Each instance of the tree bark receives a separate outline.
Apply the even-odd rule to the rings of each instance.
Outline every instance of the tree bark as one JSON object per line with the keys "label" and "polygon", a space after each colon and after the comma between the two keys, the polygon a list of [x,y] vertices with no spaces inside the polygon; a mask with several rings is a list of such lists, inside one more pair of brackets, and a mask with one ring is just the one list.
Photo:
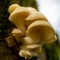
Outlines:
{"label": "tree bark", "polygon": [[[37,8],[37,5],[36,0],[0,0],[0,60],[21,60],[19,59],[24,60],[26,59],[23,58],[18,56],[18,54],[13,51],[15,51],[13,47],[11,48],[8,47],[5,41],[5,38],[9,36],[11,31],[12,31],[13,27],[15,27],[8,19],[9,15],[8,11],[8,7],[12,4],[16,3],[22,6],[31,6],[35,8]],[[31,59],[32,60],[35,58]]]}

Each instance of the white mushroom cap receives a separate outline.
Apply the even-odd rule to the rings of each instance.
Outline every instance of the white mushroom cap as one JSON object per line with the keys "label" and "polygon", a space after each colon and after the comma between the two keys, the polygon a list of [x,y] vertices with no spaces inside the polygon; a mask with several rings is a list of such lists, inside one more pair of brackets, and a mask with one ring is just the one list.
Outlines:
{"label": "white mushroom cap", "polygon": [[52,26],[46,21],[36,21],[31,24],[29,26],[26,32],[26,35],[27,33],[29,37],[30,36],[33,40],[37,41],[37,40],[41,42],[42,41],[43,43],[43,40],[50,40],[54,38],[55,32]]}
{"label": "white mushroom cap", "polygon": [[29,14],[31,15],[27,15],[29,16],[25,19],[27,27],[33,22],[38,20],[45,21],[49,21],[47,19],[42,13],[38,12],[34,12],[34,13]]}
{"label": "white mushroom cap", "polygon": [[18,7],[20,8],[16,8],[11,14],[10,13],[9,20],[16,25],[16,27],[20,29],[23,33],[24,35],[26,30],[25,24],[24,22],[26,22],[24,20],[29,14],[28,10],[24,7]]}
{"label": "white mushroom cap", "polygon": [[9,6],[11,7],[8,8],[9,13],[12,13],[17,7],[21,7],[17,4],[13,4]]}

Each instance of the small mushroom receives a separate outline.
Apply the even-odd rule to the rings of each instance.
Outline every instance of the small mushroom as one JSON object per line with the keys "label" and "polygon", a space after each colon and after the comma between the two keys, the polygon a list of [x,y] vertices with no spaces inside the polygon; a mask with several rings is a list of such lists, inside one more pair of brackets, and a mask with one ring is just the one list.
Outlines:
{"label": "small mushroom", "polygon": [[6,38],[5,41],[6,41],[8,46],[11,47],[15,46],[16,44],[15,40],[13,36],[10,36]]}
{"label": "small mushroom", "polygon": [[30,51],[23,49],[22,48],[19,52],[19,54],[20,56],[26,58],[24,59],[31,58],[32,57],[32,53]]}
{"label": "small mushroom", "polygon": [[[28,45],[24,46],[26,45],[22,46],[22,48],[19,53],[21,55],[23,56],[21,57],[25,57],[22,55],[22,51],[25,51],[23,52],[31,57],[36,56],[38,56],[41,52],[41,46],[37,44],[31,44],[33,45]],[[29,52],[31,53],[28,53]]]}
{"label": "small mushroom", "polygon": [[33,22],[38,20],[41,21],[49,21],[47,19],[42,13],[38,12],[34,12],[34,13],[29,14],[31,15],[27,15],[29,16],[25,19],[27,27]]}
{"label": "small mushroom", "polygon": [[15,38],[17,41],[18,42],[20,42],[20,40],[23,35],[21,31],[22,30],[20,30],[16,28],[14,28],[11,33]]}
{"label": "small mushroom", "polygon": [[9,13],[12,13],[17,7],[21,7],[17,4],[13,4],[9,6],[11,7],[8,8]]}
{"label": "small mushroom", "polygon": [[29,14],[28,8],[27,10],[25,7],[18,7],[10,14],[9,19],[12,23],[14,23],[17,28],[21,30],[24,35],[26,31],[26,30],[24,18],[25,19]]}
{"label": "small mushroom", "polygon": [[48,41],[54,38],[55,34],[55,32],[52,26],[46,21],[36,21],[31,24],[29,26],[26,32],[26,35],[27,33],[29,37],[30,36],[34,41],[38,41],[38,44],[40,41],[40,43],[44,41],[44,40],[47,41],[48,39]]}

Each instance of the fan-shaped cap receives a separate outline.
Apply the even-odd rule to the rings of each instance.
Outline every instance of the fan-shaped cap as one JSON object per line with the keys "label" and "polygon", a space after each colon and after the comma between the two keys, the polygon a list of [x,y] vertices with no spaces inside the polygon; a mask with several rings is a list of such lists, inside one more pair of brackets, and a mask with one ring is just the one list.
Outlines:
{"label": "fan-shaped cap", "polygon": [[28,26],[33,22],[38,20],[45,21],[49,21],[47,19],[42,13],[38,12],[33,12],[35,13],[32,13],[29,15],[28,16],[25,20],[26,22],[27,27]]}
{"label": "fan-shaped cap", "polygon": [[26,22],[24,20],[29,14],[28,10],[24,7],[20,7],[18,8],[17,8],[10,14],[9,19],[12,23],[14,23],[16,27],[20,29],[23,33],[24,35],[26,30],[25,24],[24,22]]}
{"label": "fan-shaped cap", "polygon": [[41,42],[40,43],[44,41],[42,40],[50,40],[54,38],[55,34],[55,32],[52,26],[46,21],[36,21],[31,24],[29,26],[26,32],[28,35],[29,36],[34,40],[37,41],[37,40]]}
{"label": "fan-shaped cap", "polygon": [[57,36],[56,35],[52,38],[54,39],[49,40],[45,40],[44,43],[50,44],[56,41],[57,40]]}
{"label": "fan-shaped cap", "polygon": [[29,14],[28,8],[27,10],[25,7],[18,7],[20,8],[16,8],[11,14],[10,13],[9,20],[20,19],[20,20],[27,17]]}
{"label": "fan-shaped cap", "polygon": [[9,6],[11,7],[8,8],[9,13],[12,13],[17,7],[21,7],[17,4],[13,4]]}

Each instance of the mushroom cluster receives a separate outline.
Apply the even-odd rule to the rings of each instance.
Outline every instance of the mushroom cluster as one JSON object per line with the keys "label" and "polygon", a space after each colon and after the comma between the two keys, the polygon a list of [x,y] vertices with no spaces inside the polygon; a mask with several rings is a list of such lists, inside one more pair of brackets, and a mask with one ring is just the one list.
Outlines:
{"label": "mushroom cluster", "polygon": [[[12,4],[8,9],[8,10],[10,14],[9,19],[9,20],[17,27],[13,29],[11,33],[11,36],[7,38],[6,39],[7,43],[9,47],[16,46],[16,42],[17,42],[19,46],[20,45],[19,49],[16,49],[20,52],[19,53],[20,56],[25,58],[25,59],[29,58],[33,56],[37,56],[40,55],[41,51],[41,45],[45,44],[46,43],[52,43],[57,40],[56,34],[53,28],[50,23],[49,23],[47,19],[42,13],[37,11],[35,8],[31,7],[23,7],[17,4]],[[14,41],[16,40],[16,41],[15,43]]]}

